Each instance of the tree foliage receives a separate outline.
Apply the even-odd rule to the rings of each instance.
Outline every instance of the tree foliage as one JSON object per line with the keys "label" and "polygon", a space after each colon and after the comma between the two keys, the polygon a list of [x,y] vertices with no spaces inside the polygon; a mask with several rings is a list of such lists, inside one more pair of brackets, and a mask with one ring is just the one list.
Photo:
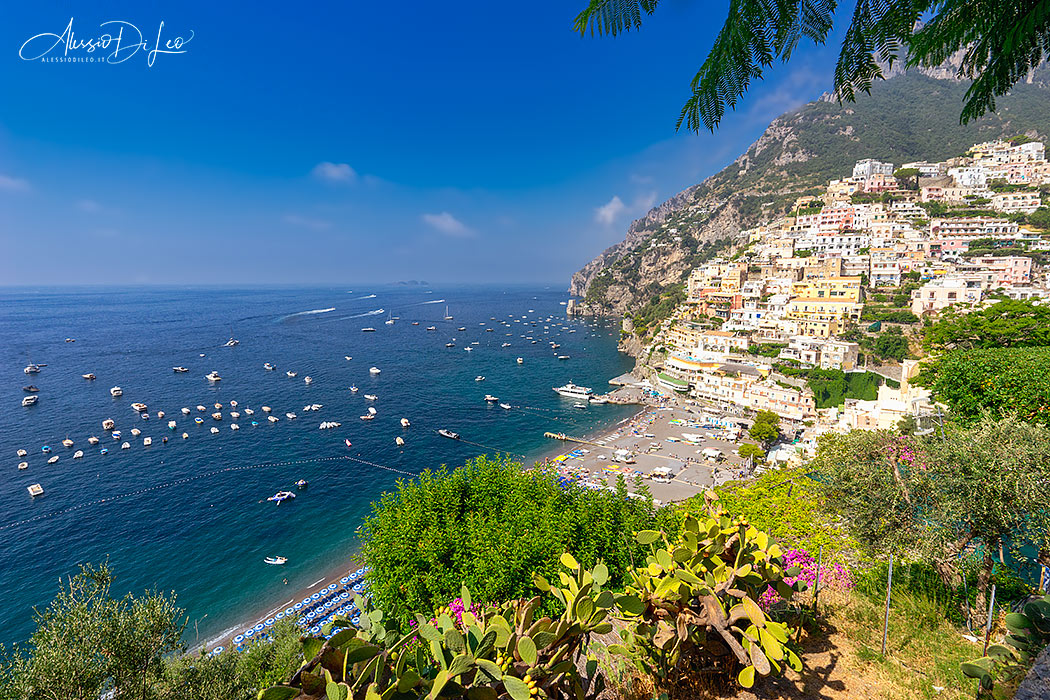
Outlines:
{"label": "tree foliage", "polygon": [[892,431],[861,431],[823,436],[812,467],[827,485],[828,506],[840,513],[857,538],[877,552],[909,550],[930,556],[947,584],[958,584],[959,555],[969,547],[978,547],[982,567],[977,586],[983,593],[990,584],[993,564],[1006,562],[1005,552],[1011,550],[1016,560],[1025,560],[1024,544],[1046,551],[1050,536],[1050,430],[1009,417],[996,420],[987,417],[971,427],[950,423],[941,431],[919,437],[900,435]]}
{"label": "tree foliage", "polygon": [[1050,346],[1050,306],[1030,301],[1004,300],[969,312],[951,307],[944,309],[937,320],[925,329],[923,341],[925,348],[934,350]]}
{"label": "tree foliage", "polygon": [[2,663],[0,678],[0,697],[25,700],[95,699],[109,692],[114,700],[155,697],[154,686],[164,673],[163,659],[166,655],[183,649],[181,638],[186,623],[182,610],[175,605],[175,598],[151,591],[140,597],[128,595],[118,600],[109,596],[113,575],[106,564],[98,566],[83,565],[79,572],[62,583],[59,593],[48,607],[35,615],[36,629],[25,648],[17,648]]}
{"label": "tree foliage", "polygon": [[595,491],[577,487],[563,488],[553,475],[526,469],[511,460],[479,457],[454,470],[425,471],[417,480],[399,482],[396,489],[377,501],[363,526],[363,553],[371,568],[371,591],[383,609],[399,616],[432,608],[453,598],[465,583],[480,601],[508,600],[526,595],[531,590],[533,572],[557,578],[557,561],[561,553],[570,548],[586,565],[604,559],[614,585],[619,585],[632,558],[641,554],[628,533],[653,526],[658,519],[648,501],[628,498],[624,484],[614,491]]}
{"label": "tree foliage", "polygon": [[[1005,94],[1050,52],[1050,6],[1040,0],[1007,3],[1002,0],[858,0],[843,39],[835,72],[835,89],[840,99],[853,102],[858,92],[869,92],[874,81],[883,77],[883,65],[903,60],[910,66],[934,67],[944,63],[955,51],[965,51],[957,76],[971,80],[960,119],[965,123],[995,109],[996,98]],[[823,45],[832,29],[837,0],[782,0],[774,3],[757,0],[729,0],[728,15],[705,60],[690,84],[691,95],[683,107],[676,127],[699,131],[701,124],[712,132],[724,117],[726,106],[733,108],[754,81],[776,62],[787,62],[802,39]],[[654,14],[659,0],[594,0],[574,19],[575,32],[616,35],[641,27],[644,16]]]}
{"label": "tree foliage", "polygon": [[963,421],[979,420],[985,412],[1015,415],[1022,420],[1046,425],[1050,423],[1050,347],[1026,348],[1004,348],[951,351],[925,367],[914,382],[932,389],[935,399],[948,405],[953,416]]}
{"label": "tree foliage", "polygon": [[780,416],[772,411],[767,411],[763,410],[758,412],[749,431],[750,437],[760,443],[767,446],[776,440],[780,434],[779,430]]}

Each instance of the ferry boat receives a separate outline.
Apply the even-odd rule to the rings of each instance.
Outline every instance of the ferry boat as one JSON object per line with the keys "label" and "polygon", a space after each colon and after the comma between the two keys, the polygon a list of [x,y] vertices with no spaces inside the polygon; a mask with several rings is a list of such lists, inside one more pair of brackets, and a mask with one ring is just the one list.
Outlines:
{"label": "ferry boat", "polygon": [[591,388],[576,385],[571,382],[563,386],[552,388],[555,392],[562,396],[569,398],[588,400],[593,392]]}
{"label": "ferry boat", "polygon": [[445,429],[438,429],[438,434],[444,437],[451,439],[460,439],[460,435],[452,431]]}

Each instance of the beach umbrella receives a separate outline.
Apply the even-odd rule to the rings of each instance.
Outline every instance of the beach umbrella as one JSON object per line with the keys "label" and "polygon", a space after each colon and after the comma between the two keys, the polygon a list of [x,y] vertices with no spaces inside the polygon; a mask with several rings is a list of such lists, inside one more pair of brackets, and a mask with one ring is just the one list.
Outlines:
{"label": "beach umbrella", "polygon": [[280,620],[284,618],[286,614],[282,611],[283,612],[278,612],[275,616],[275,620]]}
{"label": "beach umbrella", "polygon": [[240,645],[244,640],[244,635],[242,634],[233,638],[233,643],[237,645]]}
{"label": "beach umbrella", "polygon": [[253,631],[260,632],[264,629],[265,625],[261,622],[259,623],[253,627]]}
{"label": "beach umbrella", "polygon": [[297,621],[300,626],[304,626],[306,625],[308,621],[306,617],[302,617]]}
{"label": "beach umbrella", "polygon": [[294,611],[292,607],[291,607],[284,609],[284,613],[287,617],[292,615]]}
{"label": "beach umbrella", "polygon": [[337,585],[336,584],[332,584],[328,586],[328,590],[333,591],[337,588]]}
{"label": "beach umbrella", "polygon": [[349,576],[345,576],[340,579],[340,583],[343,584],[344,584],[348,583],[349,579],[350,581]]}
{"label": "beach umbrella", "polygon": [[212,654],[216,655],[220,654],[225,651],[225,647],[220,646],[213,649]]}
{"label": "beach umbrella", "polygon": [[318,614],[312,611],[306,614],[307,619],[314,619],[317,615]]}
{"label": "beach umbrella", "polygon": [[297,603],[293,606],[294,610],[298,611],[302,608],[304,604],[302,602],[298,602],[300,603]]}
{"label": "beach umbrella", "polygon": [[318,600],[321,596],[321,594],[319,593],[315,593],[309,598],[312,600]]}
{"label": "beach umbrella", "polygon": [[256,634],[254,630],[252,629],[251,629],[246,631],[244,635],[246,638],[250,638],[254,636]]}

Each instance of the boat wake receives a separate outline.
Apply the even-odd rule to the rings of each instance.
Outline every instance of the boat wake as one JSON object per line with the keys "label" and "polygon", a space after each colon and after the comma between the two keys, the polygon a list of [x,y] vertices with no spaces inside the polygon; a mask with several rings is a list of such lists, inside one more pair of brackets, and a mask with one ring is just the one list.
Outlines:
{"label": "boat wake", "polygon": [[[360,297],[356,297],[352,300],[360,300],[376,298],[376,294],[370,294],[370,295]],[[347,292],[350,293],[354,293],[352,292]]]}
{"label": "boat wake", "polygon": [[431,300],[423,302],[420,303],[422,304],[430,304],[445,303],[446,299],[439,299],[435,300]]}
{"label": "boat wake", "polygon": [[345,320],[364,317],[377,315],[387,312],[382,308],[370,311],[359,314],[352,315],[338,318],[338,320]]}
{"label": "boat wake", "polygon": [[336,307],[330,307],[328,308],[303,311],[287,315],[281,318],[280,321],[283,321],[298,317],[321,314],[328,313],[334,311]]}

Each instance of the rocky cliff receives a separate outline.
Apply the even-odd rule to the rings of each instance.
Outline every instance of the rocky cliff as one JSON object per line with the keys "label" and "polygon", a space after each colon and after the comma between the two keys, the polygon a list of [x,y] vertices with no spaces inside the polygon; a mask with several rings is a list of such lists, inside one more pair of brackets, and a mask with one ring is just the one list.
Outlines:
{"label": "rocky cliff", "polygon": [[760,137],[734,163],[699,184],[686,188],[630,224],[625,240],[607,249],[571,277],[569,291],[583,299],[573,307],[575,314],[622,314],[644,305],[668,285],[682,281],[693,267],[739,241],[740,232],[785,213],[799,194],[820,193],[829,179],[850,176],[854,162],[869,157],[898,164],[918,160],[938,161],[963,153],[975,142],[1023,134],[1044,139],[1050,132],[1050,71],[1040,69],[998,102],[998,111],[966,126],[958,123],[967,85],[950,79],[951,71],[894,74],[874,86],[871,95],[861,95],[856,103],[839,104],[828,95],[775,119]]}

